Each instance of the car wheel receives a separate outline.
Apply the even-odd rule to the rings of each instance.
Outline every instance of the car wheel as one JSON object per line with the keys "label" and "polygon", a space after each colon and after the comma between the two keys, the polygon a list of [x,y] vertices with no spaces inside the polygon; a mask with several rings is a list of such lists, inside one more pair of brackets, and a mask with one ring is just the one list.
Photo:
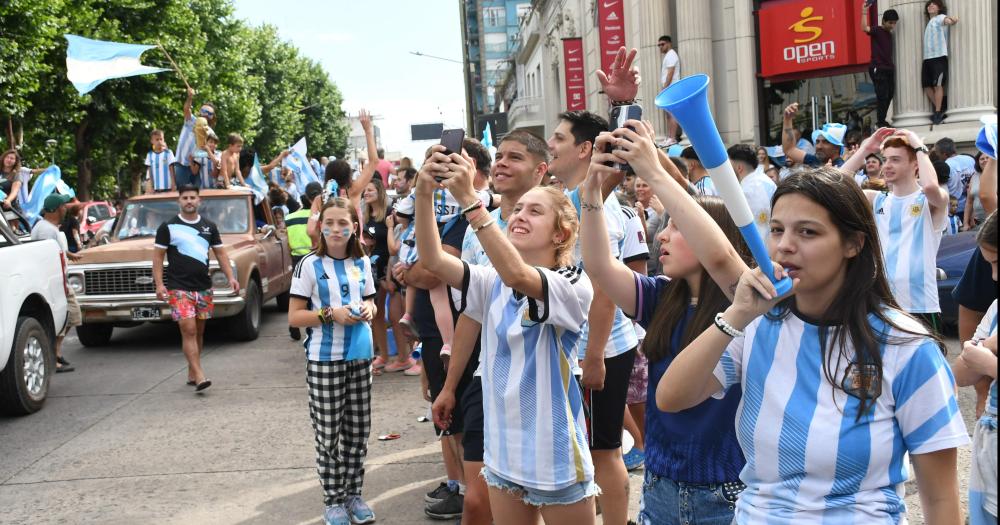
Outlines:
{"label": "car wheel", "polygon": [[16,324],[14,342],[10,357],[5,368],[0,374],[0,412],[10,415],[24,415],[38,411],[43,405],[47,396],[51,378],[55,368],[54,344],[39,321],[30,317],[19,317]]}
{"label": "car wheel", "polygon": [[111,324],[104,324],[84,323],[76,327],[77,336],[82,344],[87,347],[92,347],[105,346],[110,342],[114,326]]}
{"label": "car wheel", "polygon": [[251,279],[248,284],[246,292],[245,307],[238,315],[232,318],[231,323],[231,331],[235,339],[243,341],[250,341],[258,338],[261,318],[262,302],[262,297],[259,285],[256,280]]}

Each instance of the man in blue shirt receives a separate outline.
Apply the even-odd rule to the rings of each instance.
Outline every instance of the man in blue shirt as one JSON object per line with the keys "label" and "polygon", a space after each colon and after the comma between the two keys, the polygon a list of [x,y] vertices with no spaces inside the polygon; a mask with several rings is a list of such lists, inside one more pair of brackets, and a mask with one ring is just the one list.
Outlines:
{"label": "man in blue shirt", "polygon": [[786,157],[796,163],[800,163],[812,167],[819,167],[829,163],[836,167],[843,165],[844,139],[847,132],[847,127],[839,123],[826,123],[821,129],[813,131],[812,137],[816,150],[815,154],[810,154],[799,148],[796,143],[794,119],[799,109],[799,103],[792,103],[784,109],[783,117],[782,148]]}

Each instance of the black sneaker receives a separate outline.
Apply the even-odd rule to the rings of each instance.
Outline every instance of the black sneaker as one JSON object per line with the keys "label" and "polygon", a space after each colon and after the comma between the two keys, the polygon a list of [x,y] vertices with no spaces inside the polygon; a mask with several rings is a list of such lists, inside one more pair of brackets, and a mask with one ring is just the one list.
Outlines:
{"label": "black sneaker", "polygon": [[425,508],[425,512],[430,518],[438,520],[449,520],[461,518],[463,510],[464,496],[456,492],[450,492],[447,498],[437,503],[430,505]]}
{"label": "black sneaker", "polygon": [[436,504],[448,498],[453,492],[449,487],[447,483],[441,482],[437,488],[425,494],[424,501],[430,505]]}
{"label": "black sneaker", "polygon": [[289,327],[289,332],[291,339],[292,339],[297,341],[301,339],[301,332],[299,328],[297,327]]}

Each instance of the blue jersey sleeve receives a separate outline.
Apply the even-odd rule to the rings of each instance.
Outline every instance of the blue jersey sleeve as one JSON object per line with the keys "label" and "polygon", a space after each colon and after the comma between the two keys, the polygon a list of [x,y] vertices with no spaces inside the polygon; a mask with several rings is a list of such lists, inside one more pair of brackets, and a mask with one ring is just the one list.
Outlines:
{"label": "blue jersey sleeve", "polygon": [[636,291],[635,320],[643,328],[648,330],[655,311],[659,296],[664,287],[668,285],[670,281],[666,277],[662,276],[651,277],[637,273],[634,273]]}

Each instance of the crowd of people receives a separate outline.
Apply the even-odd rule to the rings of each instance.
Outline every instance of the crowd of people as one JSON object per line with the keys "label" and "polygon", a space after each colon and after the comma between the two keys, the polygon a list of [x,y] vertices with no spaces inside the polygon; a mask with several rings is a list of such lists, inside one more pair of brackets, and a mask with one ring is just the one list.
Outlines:
{"label": "crowd of people", "polygon": [[[888,95],[879,89],[878,125],[872,131],[829,121],[807,137],[795,124],[798,105],[785,110],[779,148],[734,144],[726,150],[752,214],[757,231],[765,239],[775,275],[763,275],[694,147],[676,146],[684,138],[676,120],[669,118],[667,143],[657,143],[652,123],[634,120],[610,130],[608,120],[588,110],[558,114],[548,139],[517,129],[501,137],[494,156],[480,142],[466,138],[460,151],[429,147],[419,169],[407,160],[396,167],[376,147],[370,115],[361,114],[369,158],[356,170],[343,160],[315,162],[324,180],[296,188],[294,175],[280,168],[287,151],[269,163],[270,203],[280,213],[295,264],[288,313],[289,337],[304,341],[309,411],[315,429],[316,464],[324,495],[326,524],[373,523],[376,515],[362,497],[372,414],[371,383],[387,372],[421,376],[420,394],[431,404],[446,480],[424,497],[425,514],[436,519],[461,518],[463,524],[595,523],[598,510],[605,524],[903,522],[905,487],[912,466],[927,523],[997,523],[997,329],[996,119],[986,129],[976,158],[958,152],[953,139],[927,145],[916,132],[891,128],[880,105]],[[185,124],[175,154],[152,132],[147,191],[179,191],[181,214],[160,226],[156,236],[157,294],[170,301],[183,332],[198,338],[211,314],[210,286],[177,273],[207,275],[208,249],[222,259],[218,230],[196,213],[199,189],[244,184],[247,168],[241,138],[230,134],[220,155],[212,132],[196,139],[193,91],[185,103]],[[957,290],[961,353],[948,362],[943,342],[935,259],[943,235],[974,231],[977,246]],[[928,37],[946,50],[924,49],[931,63],[924,66],[935,124],[944,118],[941,102],[946,77],[935,73],[946,55],[947,27],[958,21],[945,15],[942,1],[927,1]],[[622,48],[609,72],[597,72],[610,107],[634,104],[639,85],[635,51]],[[978,395],[967,508],[960,508],[957,449],[971,444],[956,398],[956,388],[974,387]],[[9,207],[21,188],[22,169],[16,154],[2,157]],[[680,78],[680,62],[669,37],[661,38],[663,85]],[[645,468],[639,516],[629,516],[629,471]],[[199,391],[211,385],[198,365],[189,368],[189,380]],[[63,202],[45,202],[46,222],[60,221]],[[793,280],[793,292],[779,296],[772,280]],[[891,32],[899,17],[887,11],[878,30]],[[203,103],[198,116],[214,126],[214,107]],[[622,454],[623,430],[634,438],[634,448]],[[197,339],[183,349],[190,358],[201,354]],[[178,243],[196,242],[197,257]],[[872,76],[884,83],[884,62]],[[51,226],[36,227],[39,236],[51,235]]]}

